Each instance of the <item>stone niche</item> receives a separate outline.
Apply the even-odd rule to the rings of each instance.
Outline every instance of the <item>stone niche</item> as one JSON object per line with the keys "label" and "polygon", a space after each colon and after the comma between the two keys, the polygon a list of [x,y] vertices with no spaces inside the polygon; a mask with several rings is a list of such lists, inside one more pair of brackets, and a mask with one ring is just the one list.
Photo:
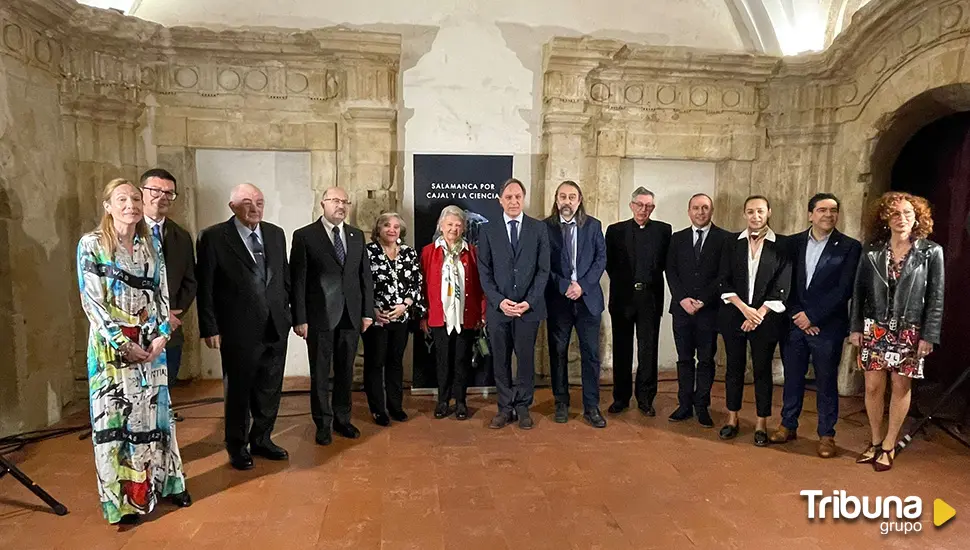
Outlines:
{"label": "stone niche", "polygon": [[[56,422],[65,403],[87,396],[85,355],[88,324],[80,309],[73,257],[78,237],[98,222],[100,187],[114,176],[135,179],[143,169],[158,166],[171,170],[179,180],[179,197],[172,218],[196,234],[196,197],[200,191],[194,159],[196,149],[222,149],[308,152],[316,216],[324,189],[337,185],[347,188],[356,207],[350,219],[373,220],[381,210],[396,208],[401,193],[395,180],[400,35],[331,28],[315,30],[211,30],[181,27],[171,28],[76,4],[73,0],[7,0],[0,9],[0,219],[0,435]],[[187,321],[186,375],[200,373],[197,319],[193,309]]]}
{"label": "stone niche", "polygon": [[[555,38],[544,47],[542,148],[545,207],[552,206],[552,191],[564,178],[584,182],[588,208],[606,224],[615,222],[628,198],[619,196],[622,159],[698,160],[715,162],[715,222],[733,231],[744,228],[739,215],[744,197],[758,192],[772,199],[772,225],[779,233],[793,233],[808,227],[805,206],[811,194],[829,190],[842,198],[841,230],[859,238],[863,210],[869,198],[888,189],[888,174],[902,144],[919,127],[955,110],[965,110],[970,97],[970,67],[966,54],[970,41],[970,2],[963,0],[886,0],[869,4],[854,16],[852,25],[823,53],[784,58],[632,44],[585,38]],[[839,384],[842,394],[856,394],[861,388],[861,375],[849,367],[855,355],[847,343]],[[612,380],[609,316],[605,316],[602,336],[603,379]],[[572,352],[571,370],[578,374],[578,353]],[[655,190],[663,201],[663,188]]]}

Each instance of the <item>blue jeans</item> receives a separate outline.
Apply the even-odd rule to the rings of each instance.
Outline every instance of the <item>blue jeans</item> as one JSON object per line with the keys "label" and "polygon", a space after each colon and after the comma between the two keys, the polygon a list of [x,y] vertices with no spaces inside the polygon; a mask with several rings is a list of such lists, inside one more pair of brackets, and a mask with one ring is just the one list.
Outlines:
{"label": "blue jeans", "polygon": [[814,367],[816,380],[816,397],[818,413],[818,436],[823,437],[834,437],[835,433],[834,427],[838,419],[839,398],[838,393],[838,372],[844,339],[829,339],[807,335],[800,329],[793,327],[786,338],[782,340],[781,347],[785,379],[783,396],[782,425],[791,430],[797,429],[803,403],[806,377],[810,357]]}
{"label": "blue jeans", "polygon": [[168,373],[168,386],[172,387],[176,381],[181,364],[182,352],[182,344],[178,344],[176,345],[171,345],[166,348],[167,365]]}

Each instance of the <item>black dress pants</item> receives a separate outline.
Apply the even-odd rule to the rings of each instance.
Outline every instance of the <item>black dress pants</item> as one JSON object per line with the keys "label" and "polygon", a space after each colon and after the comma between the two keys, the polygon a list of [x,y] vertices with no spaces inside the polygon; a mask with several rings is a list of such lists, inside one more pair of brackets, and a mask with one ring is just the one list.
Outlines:
{"label": "black dress pants", "polygon": [[278,336],[268,321],[266,334],[260,343],[234,342],[228,339],[222,341],[220,348],[225,388],[224,414],[225,418],[225,441],[227,449],[233,454],[248,445],[264,445],[269,442],[277,417],[280,403],[287,345],[287,340]]}
{"label": "black dress pants", "polygon": [[408,338],[408,324],[404,322],[393,322],[382,326],[372,325],[363,333],[364,351],[364,386],[371,414],[403,411],[403,358]]}
{"label": "black dress pants", "polygon": [[[360,335],[359,331],[354,327],[346,311],[341,320],[333,330],[313,324],[309,325],[307,340],[311,379],[311,390],[310,394],[311,414],[318,432],[330,432],[333,422],[349,425],[351,413],[351,388],[353,376],[353,367]],[[332,372],[333,385],[332,396],[329,386]]]}
{"label": "black dress pants", "polygon": [[[613,398],[616,403],[628,405],[634,393],[640,406],[652,406],[657,393],[658,383],[658,346],[660,317],[653,294],[649,289],[635,292],[634,302],[636,307],[625,315],[618,312],[612,315],[613,364],[614,376]],[[636,334],[636,340],[638,364],[635,387],[633,377],[633,359],[634,329]]]}
{"label": "black dress pants", "polygon": [[677,365],[678,379],[678,402],[680,408],[697,410],[710,408],[711,391],[715,375],[715,358],[717,346],[717,310],[702,310],[692,316],[684,312],[673,313],[673,334],[678,357]]}
{"label": "black dress pants", "polygon": [[764,418],[771,417],[773,384],[772,379],[772,361],[778,340],[772,335],[766,334],[758,329],[746,333],[738,329],[722,333],[725,345],[726,359],[725,390],[728,410],[734,412],[740,411],[743,399],[745,373],[747,361],[747,347],[750,342],[754,381],[757,415]]}
{"label": "black dress pants", "polygon": [[473,339],[477,331],[466,329],[448,334],[446,327],[431,327],[431,331],[435,353],[438,394],[438,403],[448,403],[451,399],[455,399],[456,403],[466,403],[467,376],[471,369],[471,353]]}

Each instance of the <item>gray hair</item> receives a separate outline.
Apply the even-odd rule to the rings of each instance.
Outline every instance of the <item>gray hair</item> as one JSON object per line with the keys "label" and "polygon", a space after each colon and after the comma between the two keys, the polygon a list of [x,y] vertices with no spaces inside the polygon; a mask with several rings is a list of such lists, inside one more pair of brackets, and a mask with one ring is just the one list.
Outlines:
{"label": "gray hair", "polygon": [[238,196],[245,188],[250,188],[260,194],[263,194],[261,190],[257,186],[250,183],[243,183],[233,187],[230,193],[229,202],[233,204],[239,202]]}
{"label": "gray hair", "polygon": [[631,196],[631,202],[635,202],[638,196],[649,196],[655,199],[655,196],[653,192],[649,190],[642,186],[636,188],[633,192]]}
{"label": "gray hair", "polygon": [[458,206],[454,205],[448,205],[442,209],[438,219],[437,225],[440,227],[441,222],[448,216],[454,216],[458,217],[461,221],[463,225],[466,223],[466,216],[464,210]]}
{"label": "gray hair", "polygon": [[407,224],[398,212],[385,212],[380,214],[375,223],[371,236],[371,240],[374,242],[380,242],[380,229],[385,223],[391,219],[397,219],[400,225],[399,234],[399,239],[403,241],[407,234]]}

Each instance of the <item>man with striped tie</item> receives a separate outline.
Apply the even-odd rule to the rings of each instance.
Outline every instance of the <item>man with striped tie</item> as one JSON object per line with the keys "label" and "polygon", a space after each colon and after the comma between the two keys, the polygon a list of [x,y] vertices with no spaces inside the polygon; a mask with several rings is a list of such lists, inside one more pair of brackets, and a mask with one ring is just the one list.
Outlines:
{"label": "man with striped tie", "polygon": [[[311,379],[311,414],[316,426],[316,443],[328,446],[332,441],[332,432],[353,439],[359,437],[360,431],[351,424],[351,389],[354,361],[360,336],[371,325],[374,308],[373,281],[366,252],[363,232],[345,222],[351,202],[343,189],[334,186],[325,192],[321,202],[324,212],[322,218],[294,232],[290,261],[294,332],[307,341]],[[327,386],[333,373],[333,396]]]}

